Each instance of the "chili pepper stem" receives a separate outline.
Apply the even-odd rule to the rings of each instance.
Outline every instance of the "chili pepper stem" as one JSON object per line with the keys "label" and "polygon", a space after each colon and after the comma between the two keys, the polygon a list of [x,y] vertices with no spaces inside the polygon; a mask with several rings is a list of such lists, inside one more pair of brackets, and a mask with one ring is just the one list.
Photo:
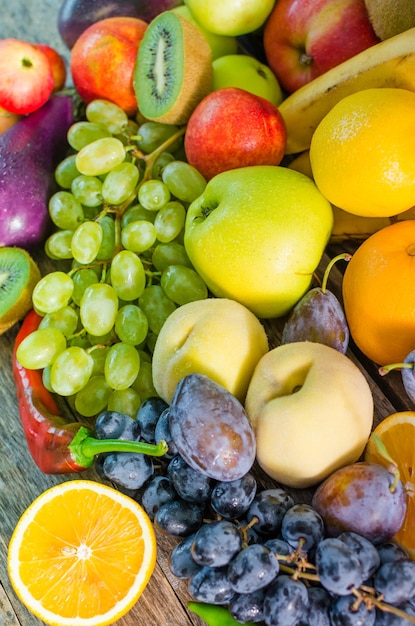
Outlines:
{"label": "chili pepper stem", "polygon": [[69,448],[76,463],[84,467],[88,467],[92,466],[95,456],[102,453],[115,452],[134,452],[159,457],[164,455],[168,449],[167,443],[163,440],[156,445],[151,444],[139,441],[132,441],[117,439],[96,439],[88,428],[82,426],[78,431],[69,446]]}

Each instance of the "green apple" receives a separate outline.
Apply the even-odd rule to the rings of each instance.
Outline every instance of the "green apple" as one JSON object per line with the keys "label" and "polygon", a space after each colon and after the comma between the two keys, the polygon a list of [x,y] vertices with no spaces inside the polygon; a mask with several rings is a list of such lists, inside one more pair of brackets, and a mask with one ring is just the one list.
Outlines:
{"label": "green apple", "polygon": [[255,31],[263,25],[270,14],[275,4],[275,0],[185,0],[185,3],[194,17],[196,21],[208,31],[217,34],[229,36],[238,36]]}
{"label": "green apple", "polygon": [[260,359],[268,350],[268,340],[264,328],[257,318],[244,306],[232,300],[217,298],[209,298],[187,303],[177,308],[167,319],[157,337],[153,353],[152,366],[154,387],[159,395],[170,405],[177,385],[184,376],[193,373],[204,374],[225,388],[243,403],[249,382],[256,365]]}
{"label": "green apple", "polygon": [[246,397],[245,408],[255,432],[257,444],[257,461],[267,474],[280,483],[295,488],[304,488],[317,484],[337,469],[358,460],[364,449],[370,435],[373,422],[373,396],[365,376],[351,359],[334,348],[315,342],[292,342],[270,350],[259,362],[251,379]]}
{"label": "green apple", "polygon": [[238,44],[236,37],[216,34],[208,31],[196,21],[187,6],[181,5],[170,10],[173,12],[187,19],[195,24],[206,38],[212,50],[212,59],[214,60],[224,55],[233,54],[237,52]]}
{"label": "green apple", "polygon": [[213,60],[213,78],[212,91],[226,87],[239,87],[268,100],[277,106],[282,102],[283,96],[278,80],[272,71],[268,66],[251,56],[244,54],[228,54]]}
{"label": "green apple", "polygon": [[187,253],[195,268],[215,296],[233,299],[243,304],[260,318],[275,318],[287,314],[310,286],[313,274],[319,263],[330,235],[333,221],[332,207],[309,177],[285,167],[279,166],[254,165],[225,171],[213,177],[208,183],[203,193],[189,206],[185,223],[184,242]]}

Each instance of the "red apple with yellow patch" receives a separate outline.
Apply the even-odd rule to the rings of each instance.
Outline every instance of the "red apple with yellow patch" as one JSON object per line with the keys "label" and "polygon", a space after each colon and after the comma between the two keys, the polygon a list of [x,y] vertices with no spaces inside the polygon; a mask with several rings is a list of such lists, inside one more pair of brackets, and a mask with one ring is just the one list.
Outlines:
{"label": "red apple with yellow patch", "polygon": [[137,101],[133,86],[133,74],[138,50],[141,40],[148,25],[145,21],[138,18],[128,17],[111,17],[99,21],[88,27],[77,39],[71,51],[70,68],[74,85],[83,101],[88,103],[95,99],[106,99],[118,105],[130,116],[136,114],[138,107]]}
{"label": "red apple with yellow patch", "polygon": [[371,46],[379,42],[370,22],[364,0],[278,0],[265,25],[263,36],[264,48],[268,64],[276,75],[280,84],[286,92],[291,93],[321,74]]}
{"label": "red apple with yellow patch", "polygon": [[65,62],[63,57],[58,53],[56,49],[46,44],[42,43],[35,43],[34,46],[39,50],[44,53],[49,60],[51,66],[54,82],[54,86],[53,91],[55,92],[59,91],[64,88],[66,82],[67,72]]}
{"label": "red apple with yellow patch", "polygon": [[237,87],[228,87],[212,91],[196,106],[188,122],[184,142],[186,158],[207,180],[224,171],[252,165],[279,165],[285,153],[286,137],[285,123],[278,109],[274,104],[262,97]]}

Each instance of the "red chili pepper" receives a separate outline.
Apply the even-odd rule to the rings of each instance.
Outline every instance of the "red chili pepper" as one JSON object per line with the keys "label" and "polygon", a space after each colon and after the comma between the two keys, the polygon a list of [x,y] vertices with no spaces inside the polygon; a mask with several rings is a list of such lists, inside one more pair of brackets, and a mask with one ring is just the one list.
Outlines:
{"label": "red chili pepper", "polygon": [[112,439],[99,440],[93,437],[93,432],[79,422],[72,422],[59,415],[59,409],[54,397],[44,386],[41,371],[24,368],[18,361],[16,354],[17,348],[25,337],[37,329],[42,318],[33,309],[26,316],[16,337],[13,358],[13,371],[21,420],[29,451],[36,465],[46,474],[60,474],[81,472],[91,467],[97,454],[115,451],[126,451],[159,456],[165,455],[168,445],[163,441],[156,445],[148,444],[143,442]]}

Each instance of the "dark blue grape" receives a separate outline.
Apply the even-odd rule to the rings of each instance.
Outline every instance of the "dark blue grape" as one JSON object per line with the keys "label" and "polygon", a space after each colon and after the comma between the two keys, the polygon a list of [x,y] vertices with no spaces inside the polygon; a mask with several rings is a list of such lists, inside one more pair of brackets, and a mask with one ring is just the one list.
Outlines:
{"label": "dark blue grape", "polygon": [[306,586],[300,581],[285,575],[279,575],[266,590],[264,601],[264,618],[266,626],[294,626],[306,613],[308,606],[308,595]]}
{"label": "dark blue grape", "polygon": [[362,567],[364,580],[369,579],[380,566],[380,557],[377,548],[366,538],[351,531],[345,531],[338,536],[338,539],[342,540],[358,557]]}
{"label": "dark blue grape", "polygon": [[385,543],[378,546],[377,547],[380,559],[380,564],[392,561],[403,560],[408,560],[409,556],[406,550],[402,546],[398,544],[393,541],[390,541]]}
{"label": "dark blue grape", "polygon": [[308,590],[308,607],[303,617],[299,621],[295,626],[332,626],[330,620],[329,611],[333,600],[331,595],[323,587],[310,587]]}
{"label": "dark blue grape", "polygon": [[383,595],[385,602],[393,604],[400,604],[409,600],[415,596],[415,561],[409,560],[395,561],[384,563],[377,571],[374,578],[374,585],[376,592]]}
{"label": "dark blue grape", "polygon": [[155,429],[154,436],[156,445],[161,441],[165,441],[168,446],[168,450],[166,454],[165,453],[165,458],[169,459],[174,457],[178,452],[177,448],[172,439],[170,430],[169,419],[169,407],[163,411],[158,420],[156,424]]}
{"label": "dark blue grape", "polygon": [[257,481],[251,473],[247,473],[246,475],[239,479],[232,481],[225,482],[221,481],[216,483],[211,495],[211,505],[214,511],[219,515],[227,519],[237,519],[246,514],[256,494],[257,488]]}
{"label": "dark blue grape", "polygon": [[332,626],[372,626],[375,624],[376,614],[374,607],[368,608],[364,602],[357,602],[355,595],[349,595],[343,596],[333,602],[330,612],[330,617]]}
{"label": "dark blue grape", "polygon": [[234,591],[238,593],[249,593],[265,587],[273,581],[279,572],[279,563],[277,559],[270,549],[263,545],[259,544],[253,544],[245,548],[238,553],[229,564],[228,571],[228,577]]}
{"label": "dark blue grape", "polygon": [[[376,617],[375,626],[413,626],[414,622],[401,616],[388,611],[385,611],[379,608],[376,608]],[[406,603],[399,606],[399,610],[407,614],[411,617],[415,617],[415,612],[413,608],[410,604]]]}
{"label": "dark blue grape", "polygon": [[95,434],[98,439],[120,439],[124,440],[135,441],[140,439],[140,427],[136,420],[125,414],[114,411],[104,411],[98,415],[95,421]]}
{"label": "dark blue grape", "polygon": [[265,534],[277,534],[280,530],[283,517],[285,513],[290,507],[294,505],[294,500],[287,492],[280,488],[262,490],[255,497],[246,515],[248,522],[250,522],[256,517],[255,527],[256,531]]}
{"label": "dark blue grape", "polygon": [[146,455],[132,452],[113,452],[105,455],[101,470],[104,477],[118,486],[131,491],[135,491],[141,488],[154,474],[154,468],[152,458]]}
{"label": "dark blue grape", "polygon": [[160,506],[154,517],[154,523],[157,529],[171,535],[178,537],[184,537],[196,532],[200,528],[203,523],[204,511],[204,506],[196,503],[188,502],[182,499],[178,499],[166,503]]}
{"label": "dark blue grape", "polygon": [[188,586],[189,592],[193,598],[197,601],[218,605],[227,605],[232,599],[234,592],[229,582],[227,575],[227,568],[212,568],[205,566],[193,574],[189,580]]}
{"label": "dark blue grape", "polygon": [[228,564],[231,560],[242,548],[242,539],[241,534],[237,527],[230,521],[226,520],[219,520],[210,522],[205,524],[197,531],[192,548],[192,555],[196,563],[203,566],[218,567],[222,567]]}
{"label": "dark blue grape", "polygon": [[237,621],[241,623],[245,623],[249,622],[256,623],[263,622],[264,619],[263,606],[265,595],[265,589],[260,589],[250,593],[236,594],[229,603],[228,610],[232,617]]}
{"label": "dark blue grape", "polygon": [[317,547],[315,559],[316,570],[320,580],[321,585],[330,592],[339,595],[349,595],[352,589],[360,586],[364,579],[362,567],[358,557],[344,542],[337,538],[326,538],[321,541]]}
{"label": "dark blue grape", "polygon": [[[280,563],[286,564],[291,562],[289,557],[294,553],[294,548],[286,541],[278,537],[274,537],[276,538],[271,538],[264,542],[264,545],[270,549],[275,555],[278,555],[278,559]],[[286,559],[280,558],[285,556],[289,558]]]}
{"label": "dark blue grape", "polygon": [[169,556],[168,561],[170,570],[177,578],[184,579],[188,579],[201,568],[194,560],[192,556],[191,549],[196,533],[194,533],[184,538],[174,547]]}
{"label": "dark blue grape", "polygon": [[149,397],[143,401],[138,410],[136,420],[140,427],[141,431],[141,436],[143,440],[149,443],[155,443],[155,430],[157,422],[160,416],[165,409],[169,407],[165,401],[158,397]]}
{"label": "dark blue grape", "polygon": [[167,470],[167,474],[180,497],[190,502],[208,502],[214,483],[208,476],[192,468],[180,455],[176,455],[169,463]]}
{"label": "dark blue grape", "polygon": [[286,511],[282,520],[281,527],[281,532],[282,538],[295,548],[301,547],[303,551],[308,552],[316,546],[324,537],[324,523],[322,518],[318,512],[308,504],[295,504]]}
{"label": "dark blue grape", "polygon": [[147,484],[142,492],[141,503],[151,520],[153,521],[156,513],[160,507],[162,505],[177,498],[178,495],[169,478],[161,475],[156,475]]}

